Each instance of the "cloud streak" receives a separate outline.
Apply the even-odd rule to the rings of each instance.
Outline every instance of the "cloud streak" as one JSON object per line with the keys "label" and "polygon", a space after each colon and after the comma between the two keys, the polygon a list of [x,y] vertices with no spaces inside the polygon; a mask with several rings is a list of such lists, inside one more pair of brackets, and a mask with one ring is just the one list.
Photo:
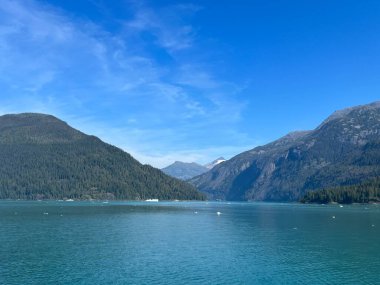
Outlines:
{"label": "cloud streak", "polygon": [[[119,32],[110,31],[99,24],[68,14],[65,10],[33,0],[23,1],[4,0],[0,8],[0,86],[4,90],[0,97],[1,113],[33,111],[54,114],[84,131],[95,135],[134,154],[144,162],[163,167],[169,160],[190,159],[208,161],[220,150],[237,150],[248,144],[249,139],[245,139],[236,145],[234,138],[244,138],[245,134],[233,129],[240,119],[246,103],[240,99],[238,84],[219,78],[214,74],[212,62],[205,65],[200,59],[196,29],[191,23],[191,19],[201,8],[194,5],[177,5],[153,9],[139,1],[127,6],[133,16],[121,21]],[[146,34],[152,36],[145,39]]]}
{"label": "cloud streak", "polygon": [[188,17],[192,15],[201,9],[201,7],[191,4],[185,5],[184,4],[171,6],[160,9],[158,12],[146,6],[143,2],[134,2],[135,15],[132,20],[126,22],[126,26],[127,32],[133,32],[139,34],[142,32],[149,32],[155,39],[155,43],[169,52],[174,52],[191,48],[194,44],[196,32],[191,24],[184,23],[183,18],[187,16]]}

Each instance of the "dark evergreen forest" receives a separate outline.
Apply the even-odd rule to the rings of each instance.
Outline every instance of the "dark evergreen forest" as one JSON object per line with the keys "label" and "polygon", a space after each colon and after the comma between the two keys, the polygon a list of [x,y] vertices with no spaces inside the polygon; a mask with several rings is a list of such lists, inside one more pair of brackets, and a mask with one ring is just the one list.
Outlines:
{"label": "dark evergreen forest", "polygon": [[302,203],[330,203],[334,202],[342,204],[361,203],[380,202],[380,177],[372,180],[362,183],[355,185],[342,186],[328,189],[324,189],[316,191],[311,191],[306,194],[301,200]]}
{"label": "dark evergreen forest", "polygon": [[81,199],[130,199],[135,200],[153,198],[165,200],[177,199],[182,200],[205,199],[194,187],[185,182],[169,177],[159,170],[147,165],[142,165],[130,155],[120,149],[105,143],[93,136],[86,135],[70,127],[65,123],[51,116],[36,114],[23,114],[19,115],[8,115],[0,117],[0,199],[62,199],[66,198]]}

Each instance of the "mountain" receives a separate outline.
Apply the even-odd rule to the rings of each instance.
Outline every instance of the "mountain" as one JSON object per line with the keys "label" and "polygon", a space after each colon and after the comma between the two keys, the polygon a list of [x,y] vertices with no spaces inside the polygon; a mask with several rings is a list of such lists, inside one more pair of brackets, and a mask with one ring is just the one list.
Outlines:
{"label": "mountain", "polygon": [[380,177],[367,181],[357,184],[352,185],[340,186],[334,188],[328,189],[323,189],[315,191],[308,191],[300,201],[303,203],[331,203],[333,202],[341,204],[362,203],[380,203]]}
{"label": "mountain", "polygon": [[209,170],[205,167],[196,163],[188,163],[177,161],[172,164],[162,169],[162,171],[168,175],[175,177],[179,179],[186,180],[192,178],[201,174]]}
{"label": "mountain", "polygon": [[209,170],[216,166],[217,165],[227,160],[222,157],[220,157],[215,160],[203,166],[205,167]]}
{"label": "mountain", "polygon": [[366,180],[380,176],[380,101],[367,105],[359,106],[335,112],[313,131],[304,131],[291,133],[280,139],[264,146],[260,146],[246,152],[242,153],[219,165],[203,175],[193,178],[190,182],[212,199],[240,200],[279,201],[295,201],[302,197],[307,191],[344,185],[350,185],[360,183]]}
{"label": "mountain", "polygon": [[64,122],[50,115],[27,113],[21,114],[0,116],[0,199],[61,199],[65,198],[84,199],[146,199],[150,198],[165,199],[200,199],[204,198],[194,187],[184,182],[168,176],[159,170],[147,165],[142,165],[130,155],[120,149],[105,143],[96,137],[87,135],[72,128]]}
{"label": "mountain", "polygon": [[227,161],[222,157],[219,158],[203,166],[194,162],[190,163],[183,162],[177,161],[170,165],[162,169],[161,170],[165,173],[173,177],[183,180],[187,180],[202,174],[213,168],[215,166],[225,161]]}

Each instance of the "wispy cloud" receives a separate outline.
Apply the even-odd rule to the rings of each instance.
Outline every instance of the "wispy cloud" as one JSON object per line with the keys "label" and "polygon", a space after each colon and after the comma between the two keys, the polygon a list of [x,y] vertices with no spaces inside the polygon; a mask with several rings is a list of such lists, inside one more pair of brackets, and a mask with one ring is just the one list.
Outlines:
{"label": "wispy cloud", "polygon": [[178,133],[178,130],[172,128],[158,129],[145,129],[136,127],[135,119],[131,121],[119,128],[110,126],[101,122],[97,121],[95,117],[92,118],[88,117],[84,118],[79,116],[74,115],[66,118],[75,127],[88,130],[89,133],[95,134],[100,137],[105,141],[128,151],[133,156],[141,162],[145,164],[149,164],[159,168],[167,166],[177,160],[185,162],[197,162],[204,165],[218,157],[223,156],[228,159],[244,151],[252,148],[264,142],[258,139],[252,140],[244,135],[230,130],[225,130],[225,135],[234,138],[236,143],[228,145],[218,145],[218,146],[207,144],[194,146],[190,139],[192,134]]}
{"label": "wispy cloud", "polygon": [[[233,138],[244,138],[245,134],[233,128],[240,119],[246,103],[239,98],[239,84],[219,78],[213,71],[216,67],[210,62],[206,65],[199,58],[197,30],[191,23],[191,17],[202,8],[189,4],[164,7],[154,9],[138,0],[125,8],[131,10],[132,17],[121,21],[120,32],[110,32],[99,24],[70,15],[63,10],[39,1],[17,1],[3,0],[0,9],[0,86],[3,91],[0,97],[1,113],[29,111],[51,113],[62,118],[86,132],[97,135],[111,143],[122,147],[144,162],[163,167],[170,160],[189,159],[205,161],[211,160],[221,150],[241,150],[243,145],[248,145],[249,139],[245,139],[236,144]],[[153,37],[154,50],[150,38],[144,39],[146,32]],[[165,59],[160,59],[160,51],[165,52]]]}
{"label": "wispy cloud", "polygon": [[181,4],[162,8],[157,11],[149,7],[141,1],[134,1],[135,14],[133,19],[126,22],[126,27],[129,32],[135,32],[139,34],[142,32],[148,32],[155,37],[155,43],[171,52],[187,49],[192,47],[196,36],[196,32],[193,26],[183,21],[183,17],[189,17],[202,8],[192,4]]}

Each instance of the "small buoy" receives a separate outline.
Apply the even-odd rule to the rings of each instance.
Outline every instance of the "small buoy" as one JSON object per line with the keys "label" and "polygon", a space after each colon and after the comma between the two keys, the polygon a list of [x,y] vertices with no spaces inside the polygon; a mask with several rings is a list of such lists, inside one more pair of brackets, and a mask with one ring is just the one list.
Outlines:
{"label": "small buoy", "polygon": [[221,215],[221,212],[218,211],[217,214],[218,216]]}
{"label": "small buoy", "polygon": [[332,216],[333,219],[335,219],[335,216]]}
{"label": "small buoy", "polygon": [[48,213],[46,212],[42,213],[45,215],[48,215]]}
{"label": "small buoy", "polygon": [[194,214],[198,214],[197,210],[196,212],[195,210]]}

